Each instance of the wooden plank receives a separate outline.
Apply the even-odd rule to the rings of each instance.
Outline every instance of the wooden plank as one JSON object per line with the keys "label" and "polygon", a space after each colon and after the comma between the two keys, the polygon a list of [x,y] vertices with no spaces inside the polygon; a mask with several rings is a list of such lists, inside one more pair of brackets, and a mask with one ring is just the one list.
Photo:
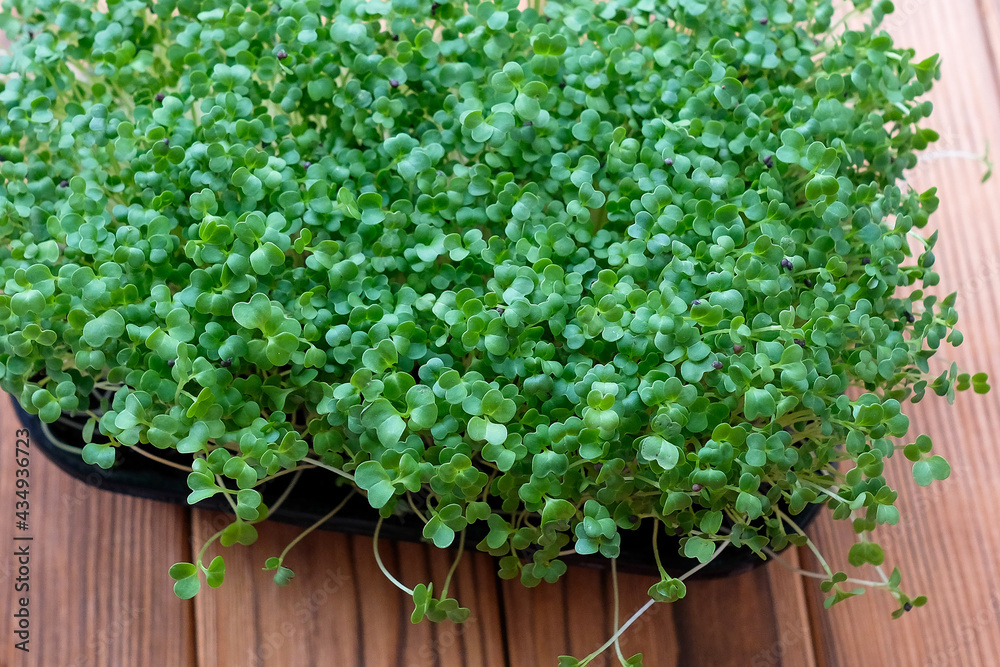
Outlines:
{"label": "wooden plank", "polygon": [[[777,637],[774,644],[759,649],[749,664],[753,667],[776,667],[783,664],[792,667],[816,667],[815,647],[813,639],[810,612],[804,586],[817,583],[810,580],[805,580],[798,574],[776,562],[767,565],[766,571],[770,588],[777,631]],[[792,567],[801,567],[799,550],[792,547],[781,554],[781,558]]]}
{"label": "wooden plank", "polygon": [[[613,633],[613,591],[610,573],[573,566],[556,584],[543,583],[534,588],[526,588],[517,580],[503,582],[503,596],[511,667],[528,667],[536,665],[554,665],[558,655],[572,655],[581,659],[603,644]],[[627,630],[621,639],[622,650],[626,658],[641,651],[646,665],[665,666],[676,665],[678,648],[674,627],[674,609],[669,604],[658,604],[651,608]],[[651,577],[622,574],[620,578],[620,623],[624,622],[648,600],[647,589],[657,580]],[[613,648],[605,652],[603,659],[594,661],[593,665],[617,665]]]}
{"label": "wooden plank", "polygon": [[[4,394],[0,399],[0,443],[4,453],[0,471],[0,534],[6,543],[0,563],[0,618],[0,664],[79,667],[113,665],[195,665],[192,610],[173,596],[167,570],[173,562],[190,558],[188,510],[159,503],[102,492],[64,474],[35,447],[30,455],[29,530],[25,532],[15,530],[15,432],[21,425]],[[31,535],[29,584],[30,652],[26,654],[14,648],[15,577],[19,576],[14,558],[14,535]]]}
{"label": "wooden plank", "polygon": [[[911,665],[994,665],[1000,652],[1000,596],[993,585],[1000,574],[1000,534],[990,528],[986,512],[1000,501],[1000,454],[995,446],[995,434],[1000,426],[1000,404],[995,393],[987,396],[960,395],[952,407],[935,397],[909,409],[913,434],[928,433],[952,466],[951,478],[924,490],[911,481],[908,463],[900,457],[887,465],[887,478],[897,480],[901,524],[876,533],[887,554],[887,566],[900,565],[906,590],[929,595],[929,604],[894,621],[888,616],[895,605],[888,596],[875,592],[840,604],[825,612],[817,585],[806,585],[819,639],[819,664],[844,667],[884,664]],[[967,341],[957,350],[944,349],[941,356],[968,369],[989,371],[996,387],[1000,362],[993,349],[1000,317],[1000,297],[994,287],[1000,275],[1000,235],[995,204],[1000,196],[1000,181],[978,184],[984,168],[972,160],[933,158],[917,168],[910,180],[918,190],[937,185],[943,206],[932,218],[931,227],[945,230],[936,252],[942,280],[938,293],[959,292],[960,327]],[[990,11],[995,26],[997,2],[952,1],[947,3],[916,0],[902,3],[887,25],[899,43],[916,45],[920,56],[941,52],[944,71],[931,96],[936,106],[930,125],[941,131],[942,139],[931,151],[982,151],[986,142],[1000,147],[1000,124],[996,61],[985,36],[983,11]],[[819,521],[812,534],[834,567],[846,567],[846,552],[854,538],[849,525],[836,525],[828,519]],[[877,575],[869,569],[852,570],[868,578]],[[818,569],[812,557],[804,559],[811,569]]]}
{"label": "wooden plank", "polygon": [[980,15],[987,42],[987,48],[990,52],[994,77],[1000,78],[1000,0],[977,0]]}
{"label": "wooden plank", "polygon": [[[375,564],[371,539],[317,531],[302,539],[284,561],[296,574],[287,588],[274,585],[271,574],[261,569],[266,558],[278,555],[302,529],[276,523],[260,524],[258,541],[249,547],[210,548],[208,554],[224,553],[227,564],[226,582],[217,590],[202,590],[194,600],[200,665],[296,666],[323,665],[378,667],[419,665],[489,667],[505,664],[493,560],[482,554],[465,553],[453,581],[450,595],[472,610],[472,617],[463,624],[409,623],[413,602],[386,579]],[[380,552],[387,568],[408,587],[433,580],[439,591],[455,554],[426,545],[394,543],[381,539]],[[229,522],[226,514],[195,511],[193,542],[198,550],[206,538]]]}
{"label": "wooden plank", "polygon": [[[728,578],[689,582],[687,598],[675,604],[656,604],[625,632],[621,640],[624,657],[643,652],[645,664],[656,667],[674,665],[689,667],[709,666],[758,667],[769,666],[810,667],[814,665],[812,643],[804,594],[796,575],[775,565]],[[555,657],[566,653],[582,659],[612,635],[612,590],[610,574],[573,567],[559,583],[526,590],[518,581],[505,582],[503,588],[511,667],[553,664]],[[621,574],[621,623],[648,600],[647,590],[656,578]],[[619,665],[611,648],[593,665]],[[796,554],[789,556],[793,564],[797,564]]]}
{"label": "wooden plank", "polygon": [[[677,603],[674,614],[677,637],[681,638],[679,664],[684,666],[755,667],[759,664],[782,665],[781,638],[768,571],[762,567],[737,576],[694,583],[688,587],[688,596]],[[759,662],[774,656],[774,662]]]}

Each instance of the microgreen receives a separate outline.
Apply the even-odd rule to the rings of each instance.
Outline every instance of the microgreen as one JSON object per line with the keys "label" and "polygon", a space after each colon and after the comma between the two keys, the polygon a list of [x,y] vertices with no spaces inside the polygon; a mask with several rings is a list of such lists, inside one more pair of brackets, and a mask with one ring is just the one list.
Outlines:
{"label": "microgreen", "polygon": [[[13,46],[0,60],[0,266],[0,386],[48,423],[66,413],[86,415],[111,444],[87,443],[84,460],[112,468],[118,447],[171,449],[191,456],[190,503],[222,494],[236,518],[208,542],[251,544],[269,511],[254,486],[289,471],[318,466],[366,496],[374,515],[413,514],[424,523],[423,536],[441,548],[462,542],[471,523],[489,527],[478,548],[499,558],[500,575],[534,585],[561,577],[567,552],[616,559],[621,533],[646,522],[681,536],[680,553],[703,565],[728,545],[767,557],[789,543],[813,545],[793,519],[809,504],[822,503],[855,526],[861,541],[849,553],[851,565],[879,565],[886,554],[869,538],[877,525],[899,521],[883,463],[902,448],[920,485],[948,477],[949,467],[923,435],[907,446],[906,402],[988,388],[985,376],[931,368],[940,346],[961,344],[954,296],[936,297],[935,234],[922,233],[938,202],[935,189],[910,189],[904,177],[937,134],[925,124],[940,63],[899,46],[878,26],[892,3],[861,0],[836,24],[832,0],[697,2],[553,0],[523,9],[517,1],[450,3],[414,1],[19,0],[3,3],[0,21]],[[414,618],[462,620],[469,613],[430,582],[410,588],[385,573],[414,598]],[[206,564],[198,559],[170,568],[179,597],[223,582],[221,556]],[[829,605],[863,590],[820,558]],[[651,600],[674,601],[686,593],[681,578],[663,570]],[[896,574],[864,585],[888,590],[905,610],[924,602],[903,594]],[[285,552],[264,564],[280,585],[290,581]]]}

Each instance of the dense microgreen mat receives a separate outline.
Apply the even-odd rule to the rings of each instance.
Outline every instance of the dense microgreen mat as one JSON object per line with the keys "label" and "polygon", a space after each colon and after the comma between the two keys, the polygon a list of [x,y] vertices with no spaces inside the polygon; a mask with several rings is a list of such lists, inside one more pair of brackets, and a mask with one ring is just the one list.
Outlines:
{"label": "dense microgreen mat", "polygon": [[[188,454],[190,502],[224,493],[236,515],[195,559],[170,569],[181,598],[224,580],[224,557],[202,560],[210,544],[250,544],[267,512],[255,485],[306,466],[328,468],[332,483],[353,484],[381,516],[410,511],[425,522],[423,535],[440,548],[460,542],[471,522],[489,525],[480,549],[499,557],[500,575],[535,585],[562,576],[565,552],[617,557],[621,533],[647,521],[681,537],[681,553],[704,564],[729,545],[767,557],[790,542],[813,546],[794,521],[807,504],[824,503],[858,532],[850,564],[881,566],[885,556],[870,532],[900,519],[883,465],[900,448],[922,486],[950,472],[925,435],[908,444],[904,403],[971,387],[985,392],[987,379],[930,362],[942,344],[957,345],[955,296],[932,296],[935,234],[920,234],[939,200],[906,185],[905,174],[937,134],[926,125],[939,62],[898,46],[879,26],[892,3],[763,0],[557,1],[520,9],[517,2],[112,0],[5,0],[0,21],[14,45],[0,60],[0,226],[2,267],[0,385],[45,422],[84,412],[111,444],[87,443],[84,460],[110,468],[120,446]],[[414,621],[468,615],[441,585],[396,583],[415,598]],[[821,559],[829,604],[863,591]],[[859,583],[891,592],[902,610],[921,605],[877,566],[878,580]],[[668,602],[685,594],[683,581],[665,573],[651,599]],[[285,552],[264,564],[286,584]]]}

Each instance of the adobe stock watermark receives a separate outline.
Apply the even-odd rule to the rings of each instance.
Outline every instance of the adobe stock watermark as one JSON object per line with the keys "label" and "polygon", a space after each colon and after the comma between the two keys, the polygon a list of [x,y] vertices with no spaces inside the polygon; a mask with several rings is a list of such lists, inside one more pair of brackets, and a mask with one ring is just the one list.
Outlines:
{"label": "adobe stock watermark", "polygon": [[31,442],[29,431],[23,428],[15,431],[15,442],[9,449],[8,460],[13,458],[14,496],[10,501],[13,514],[15,533],[12,537],[12,550],[11,575],[13,579],[13,631],[14,649],[29,653],[32,628],[31,605],[31,563],[33,536],[30,531],[34,521],[31,514],[31,480],[30,476]]}
{"label": "adobe stock watermark", "polygon": [[262,665],[280,653],[282,648],[304,637],[310,622],[318,610],[327,604],[330,598],[346,586],[352,578],[338,566],[336,570],[328,568],[323,582],[313,589],[311,593],[294,604],[290,617],[281,622],[278,628],[264,634],[258,647],[248,652],[248,665]]}
{"label": "adobe stock watermark", "polygon": [[941,649],[931,654],[925,664],[929,667],[943,667],[958,664],[955,661],[962,649],[971,646],[983,632],[996,633],[1000,624],[1000,595],[994,594],[989,599],[986,604],[968,616],[964,617],[959,624],[955,639]]}
{"label": "adobe stock watermark", "polygon": [[98,667],[108,664],[112,647],[121,645],[123,639],[130,631],[132,627],[144,612],[143,608],[136,606],[127,606],[121,610],[121,613],[112,618],[102,627],[88,638],[84,651],[71,661],[64,663],[65,667]]}
{"label": "adobe stock watermark", "polygon": [[895,8],[893,12],[885,16],[882,23],[882,28],[893,34],[897,33],[901,29],[915,16],[928,6],[930,0],[905,0],[905,1],[893,3]]}
{"label": "adobe stock watermark", "polygon": [[423,667],[427,665],[440,663],[442,659],[442,654],[456,646],[461,640],[463,636],[477,629],[478,623],[474,615],[462,623],[445,625],[437,624],[437,638],[421,646],[417,652],[417,658],[409,662],[408,667]]}
{"label": "adobe stock watermark", "polygon": [[72,485],[69,491],[63,493],[61,499],[64,511],[69,512],[83,504],[97,491],[101,490],[103,486],[112,474],[112,470],[96,469],[89,473],[83,478],[79,479],[80,483]]}
{"label": "adobe stock watermark", "polygon": [[751,659],[750,667],[778,667],[785,663],[783,659],[789,650],[803,644],[809,636],[808,628],[803,624],[791,624],[783,623],[780,627],[777,639],[768,647],[754,654]]}

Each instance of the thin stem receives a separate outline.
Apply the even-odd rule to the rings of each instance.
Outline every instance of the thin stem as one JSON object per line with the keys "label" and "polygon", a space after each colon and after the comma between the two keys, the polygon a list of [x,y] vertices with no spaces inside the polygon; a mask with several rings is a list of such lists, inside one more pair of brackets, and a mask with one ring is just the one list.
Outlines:
{"label": "thin stem", "polygon": [[679,580],[683,581],[696,573],[708,565],[718,557],[725,548],[731,544],[728,540],[727,541],[721,542],[720,545],[708,560],[692,568],[678,578]]}
{"label": "thin stem", "polygon": [[210,537],[205,543],[202,547],[197,556],[195,563],[198,567],[200,567],[204,555],[210,545],[217,539],[222,535],[226,528],[223,528]]}
{"label": "thin stem", "polygon": [[133,445],[130,449],[148,458],[164,465],[190,473],[192,471],[191,467],[176,463],[160,457],[146,451],[139,446]]}
{"label": "thin stem", "polygon": [[776,508],[775,511],[779,518],[787,523],[801,536],[806,539],[806,543],[823,567],[829,577],[833,577],[833,572],[827,562],[811,539],[805,533],[792,519],[779,509]]}
{"label": "thin stem", "polygon": [[804,483],[829,496],[845,504],[849,504],[851,503],[836,493],[814,482],[813,482],[804,479]]}
{"label": "thin stem", "polygon": [[654,521],[652,544],[654,559],[658,570],[663,578],[667,578],[667,573],[661,562],[658,546],[658,535],[660,524],[661,523],[658,519]]}
{"label": "thin stem", "polygon": [[349,480],[354,481],[354,476],[333,466],[328,465],[320,461],[306,457],[302,459],[302,461],[313,465],[317,467],[323,468],[331,471]]}
{"label": "thin stem", "polygon": [[95,388],[103,389],[108,391],[115,392],[122,388],[124,385],[117,383],[112,383],[100,381],[95,383]]}
{"label": "thin stem", "polygon": [[216,483],[221,488],[225,498],[226,498],[234,513],[237,513],[237,504],[233,500],[231,496],[231,492],[225,485],[224,481],[220,475],[215,475]]}
{"label": "thin stem", "polygon": [[409,505],[413,512],[421,519],[424,524],[428,523],[428,520],[425,516],[416,506],[413,499],[411,494],[407,491],[406,497]]}
{"label": "thin stem", "polygon": [[[294,473],[301,474],[303,471],[314,468],[310,465],[293,468],[285,469],[273,475],[264,478],[255,483],[254,487],[261,485],[289,473]],[[294,481],[289,484],[294,485]]]}
{"label": "thin stem", "polygon": [[[762,547],[762,550],[771,558],[787,569],[799,575],[824,580],[828,580],[829,576],[823,573],[807,570],[794,566],[768,547]],[[844,581],[860,585],[878,587],[884,587],[885,582],[879,582],[864,580],[853,578],[849,578]]]}
{"label": "thin stem", "polygon": [[[296,474],[273,505],[268,508],[268,511],[266,516],[254,522],[255,523],[262,521],[273,515],[273,514],[283,503],[296,485],[302,473],[303,469],[297,469]],[[268,479],[272,479],[283,473],[279,473]]]}
{"label": "thin stem", "polygon": [[57,420],[57,422],[71,428],[75,430],[82,431],[84,427],[84,425],[62,414]]}
{"label": "thin stem", "polygon": [[616,632],[615,636],[610,639],[603,645],[593,653],[580,661],[580,667],[584,667],[605,650],[629,627],[651,607],[656,601],[651,598],[624,623],[620,629]]}
{"label": "thin stem", "polygon": [[441,599],[445,599],[453,576],[464,553],[464,547],[466,535],[466,530],[463,529],[460,535],[458,547],[458,554],[451,566],[447,575],[442,590]]}
{"label": "thin stem", "polygon": [[783,426],[788,425],[806,418],[815,417],[816,415],[814,411],[810,410],[802,410],[784,415],[777,420],[776,421]]}
{"label": "thin stem", "polygon": [[412,596],[414,591],[401,583],[387,570],[382,561],[378,549],[378,537],[384,519],[380,516],[373,535],[373,549],[374,555],[377,565],[387,579],[401,590]]}
{"label": "thin stem", "polygon": [[279,561],[283,561],[288,552],[301,540],[331,518],[342,509],[355,493],[353,488],[342,501],[329,512],[307,528],[288,544],[279,556]]}
{"label": "thin stem", "polygon": [[82,449],[64,443],[53,435],[50,430],[48,424],[44,422],[40,422],[42,431],[52,444],[58,448],[58,449],[72,453],[78,456],[82,454]]}
{"label": "thin stem", "polygon": [[658,483],[651,480],[641,475],[637,475],[623,477],[624,480],[629,481],[633,481],[635,480],[644,482],[658,489],[659,487]]}
{"label": "thin stem", "polygon": [[614,605],[613,610],[613,629],[614,645],[618,659],[623,666],[627,663],[621,649],[619,639],[619,612],[620,608],[619,589],[619,585],[617,573],[617,558],[611,558],[611,567]]}
{"label": "thin stem", "polygon": [[[656,602],[651,598],[620,627],[613,637],[612,637],[594,652],[579,662],[580,667],[584,667],[608,648],[640,617]],[[709,560],[694,567],[679,577],[682,581],[688,578],[716,559],[719,555],[730,543],[728,540],[720,544]]]}

